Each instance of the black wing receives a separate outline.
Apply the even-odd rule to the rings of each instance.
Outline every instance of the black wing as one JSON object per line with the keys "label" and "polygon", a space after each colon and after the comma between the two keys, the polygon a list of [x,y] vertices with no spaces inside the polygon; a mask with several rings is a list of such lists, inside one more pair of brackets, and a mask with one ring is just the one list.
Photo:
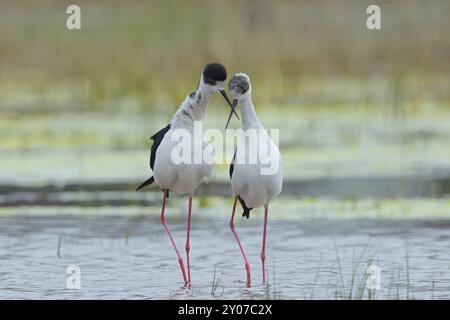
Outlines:
{"label": "black wing", "polygon": [[167,126],[159,131],[153,135],[150,139],[152,139],[154,142],[151,148],[150,161],[150,166],[152,170],[153,170],[156,154],[157,149],[161,143],[166,133],[170,130],[171,126],[169,123]]}
{"label": "black wing", "polygon": [[[154,141],[152,147],[151,146],[150,161],[150,166],[153,171],[156,156],[156,152],[159,146],[165,135],[170,129],[170,124],[167,125],[167,126],[159,131],[149,138]],[[136,190],[137,191],[145,187],[146,186],[151,185],[154,181],[154,177],[152,176],[140,185]],[[167,194],[168,196],[168,191]]]}
{"label": "black wing", "polygon": [[[243,199],[239,196],[237,197],[243,209],[243,213],[242,216],[247,218],[248,220],[250,213],[250,211],[254,208],[248,208]],[[230,178],[231,180],[234,170],[234,163],[237,149],[236,149],[231,163],[230,165],[229,172]]]}
{"label": "black wing", "polygon": [[229,171],[230,181],[231,179],[233,174],[234,168],[234,164],[232,161],[230,165]]}

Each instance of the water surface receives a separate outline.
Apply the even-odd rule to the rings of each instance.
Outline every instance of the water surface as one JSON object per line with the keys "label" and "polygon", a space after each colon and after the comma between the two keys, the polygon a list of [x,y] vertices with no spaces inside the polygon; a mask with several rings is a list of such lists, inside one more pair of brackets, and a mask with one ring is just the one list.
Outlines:
{"label": "water surface", "polygon": [[[364,274],[369,264],[375,264],[381,268],[381,290],[372,291],[372,298],[411,299],[450,299],[450,220],[413,220],[307,218],[294,221],[274,218],[269,222],[267,256],[269,284],[266,288],[261,285],[260,247],[261,243],[262,221],[258,215],[248,220],[238,217],[235,225],[250,259],[253,286],[250,290],[245,287],[245,271],[241,255],[228,227],[228,217],[219,213],[215,218],[213,214],[208,216],[194,215],[191,240],[192,289],[183,288],[182,278],[175,255],[160,223],[158,215],[109,215],[103,216],[81,215],[64,215],[41,216],[24,215],[4,216],[0,218],[0,299],[85,299],[90,298],[113,299],[250,299],[254,298],[297,299],[335,299],[368,297]],[[168,224],[184,256],[185,216],[168,213]],[[66,267],[74,263],[81,268],[81,290],[66,289]],[[214,273],[217,289],[212,293]]]}

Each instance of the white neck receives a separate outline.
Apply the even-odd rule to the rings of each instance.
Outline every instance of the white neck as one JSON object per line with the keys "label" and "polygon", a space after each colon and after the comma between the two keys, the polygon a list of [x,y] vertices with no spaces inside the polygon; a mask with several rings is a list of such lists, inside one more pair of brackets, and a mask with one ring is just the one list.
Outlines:
{"label": "white neck", "polygon": [[203,121],[206,116],[206,112],[208,104],[211,99],[214,92],[205,86],[201,80],[199,87],[195,93],[188,95],[172,119],[171,124],[171,128],[189,128],[193,127],[195,121]]}
{"label": "white neck", "polygon": [[244,130],[253,129],[263,129],[263,127],[258,118],[252,102],[251,97],[250,95],[245,95],[247,96],[242,97],[239,102],[239,106],[241,113],[242,122],[242,126]]}

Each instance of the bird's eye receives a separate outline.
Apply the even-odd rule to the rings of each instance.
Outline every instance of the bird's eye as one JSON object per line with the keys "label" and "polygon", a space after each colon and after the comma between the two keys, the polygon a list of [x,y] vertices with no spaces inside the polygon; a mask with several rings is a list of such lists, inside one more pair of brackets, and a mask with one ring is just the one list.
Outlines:
{"label": "bird's eye", "polygon": [[214,80],[209,78],[205,78],[204,81],[205,83],[210,85],[215,86],[217,83],[218,82]]}
{"label": "bird's eye", "polygon": [[245,94],[248,88],[241,85],[238,85],[238,87],[243,95],[244,94]]}

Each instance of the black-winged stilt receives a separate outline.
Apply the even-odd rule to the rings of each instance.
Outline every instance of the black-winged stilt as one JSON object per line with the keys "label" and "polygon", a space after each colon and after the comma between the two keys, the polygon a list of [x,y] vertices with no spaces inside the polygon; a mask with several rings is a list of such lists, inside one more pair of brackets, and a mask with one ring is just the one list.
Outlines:
{"label": "black-winged stilt", "polygon": [[[203,161],[199,163],[179,163],[173,159],[173,150],[179,143],[179,138],[175,137],[178,129],[190,134],[192,140],[190,144],[184,146],[191,149],[187,150],[194,156],[194,146],[198,145],[200,151],[211,148],[207,141],[203,139],[203,134],[199,137],[194,136],[194,122],[203,121],[209,101],[216,92],[220,92],[230,106],[232,105],[225,92],[225,83],[227,76],[225,67],[218,63],[205,65],[197,90],[189,95],[187,97],[173,117],[169,125],[159,131],[151,137],[154,142],[151,148],[150,165],[154,175],[140,185],[137,190],[154,183],[163,190],[163,197],[161,215],[161,220],[164,227],[176,252],[185,284],[189,286],[191,282],[189,254],[190,250],[190,234],[192,199],[194,192],[201,182],[209,181],[214,163]],[[165,210],[166,200],[169,196],[169,190],[181,194],[189,194],[186,246],[185,244],[188,272],[186,277],[184,263],[165,221]]]}
{"label": "black-winged stilt", "polygon": [[[269,203],[282,192],[282,160],[278,148],[269,136],[257,117],[251,98],[251,86],[250,79],[245,73],[238,73],[233,76],[229,83],[229,90],[234,99],[231,112],[227,122],[227,128],[235,107],[239,104],[241,112],[242,124],[245,139],[243,145],[239,145],[236,150],[230,168],[230,175],[232,191],[235,196],[230,223],[231,230],[238,244],[244,259],[247,276],[247,286],[250,287],[251,280],[250,275],[250,267],[242,245],[239,239],[234,226],[234,218],[237,200],[243,208],[243,216],[249,218],[250,212],[253,208],[264,207],[265,212],[261,256],[263,279],[263,285],[266,281],[265,266],[266,237]],[[270,164],[270,168],[266,167]]]}

